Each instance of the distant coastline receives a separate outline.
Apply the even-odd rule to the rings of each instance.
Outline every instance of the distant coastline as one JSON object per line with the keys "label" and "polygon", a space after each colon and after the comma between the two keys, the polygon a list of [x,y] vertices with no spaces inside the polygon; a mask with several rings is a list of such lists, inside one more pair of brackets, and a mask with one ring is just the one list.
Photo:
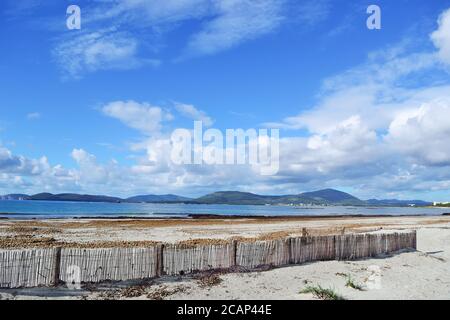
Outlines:
{"label": "distant coastline", "polygon": [[211,193],[197,198],[190,198],[172,194],[160,195],[141,195],[124,198],[115,197],[103,195],[97,195],[66,193],[57,194],[47,193],[41,193],[33,195],[21,194],[11,194],[0,196],[0,200],[41,201],[59,201],[82,202],[127,203],[158,203],[163,204],[167,203],[190,204],[220,204],[243,205],[280,205],[303,206],[364,206],[383,207],[387,206],[392,207],[424,207],[433,206],[434,203],[420,200],[376,199],[362,200],[348,193],[333,189],[325,189],[317,191],[307,192],[294,195],[261,195],[248,192],[232,191],[223,191]]}

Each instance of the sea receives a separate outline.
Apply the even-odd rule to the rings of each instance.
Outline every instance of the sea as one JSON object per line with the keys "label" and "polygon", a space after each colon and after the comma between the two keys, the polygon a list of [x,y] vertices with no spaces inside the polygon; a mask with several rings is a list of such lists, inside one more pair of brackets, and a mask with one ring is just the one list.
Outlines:
{"label": "sea", "polygon": [[3,200],[0,204],[0,218],[17,219],[32,219],[100,217],[104,218],[133,217],[140,218],[185,217],[190,215],[201,214],[232,216],[318,216],[341,215],[391,215],[395,216],[406,215],[440,215],[450,212],[450,208],[416,207],[387,207],[321,206],[310,206],[306,207],[298,206],[258,205],[186,204],[133,203],[66,202],[52,201],[25,201]]}

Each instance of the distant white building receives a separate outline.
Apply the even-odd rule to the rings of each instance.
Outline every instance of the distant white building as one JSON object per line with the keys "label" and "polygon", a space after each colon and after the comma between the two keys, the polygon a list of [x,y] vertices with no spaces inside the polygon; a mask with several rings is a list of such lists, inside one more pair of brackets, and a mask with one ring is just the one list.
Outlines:
{"label": "distant white building", "polygon": [[446,205],[450,204],[450,202],[433,202],[433,206]]}

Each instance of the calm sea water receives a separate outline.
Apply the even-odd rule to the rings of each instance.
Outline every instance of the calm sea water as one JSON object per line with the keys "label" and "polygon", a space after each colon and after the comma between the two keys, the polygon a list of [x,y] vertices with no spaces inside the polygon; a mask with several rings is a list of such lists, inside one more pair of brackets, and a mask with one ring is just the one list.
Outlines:
{"label": "calm sea water", "polygon": [[157,217],[184,216],[190,214],[242,215],[265,215],[269,216],[292,215],[353,215],[357,214],[368,215],[439,215],[443,213],[450,212],[450,208],[431,208],[375,207],[356,207],[336,206],[301,208],[303,207],[277,206],[229,205],[205,205],[183,204],[146,204],[112,203],[66,202],[38,201],[0,201],[0,217],[5,218],[62,218],[85,217],[115,217],[119,216],[142,217]]}

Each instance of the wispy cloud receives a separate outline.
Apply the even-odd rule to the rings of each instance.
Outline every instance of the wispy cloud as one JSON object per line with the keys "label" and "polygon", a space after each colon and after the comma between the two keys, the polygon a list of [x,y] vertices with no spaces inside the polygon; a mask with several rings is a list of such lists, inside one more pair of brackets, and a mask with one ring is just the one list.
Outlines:
{"label": "wispy cloud", "polygon": [[53,53],[56,59],[64,71],[66,75],[76,78],[82,77],[84,73],[110,69],[121,70],[125,70],[137,68],[143,66],[158,66],[161,61],[154,59],[145,59],[140,57],[138,52],[139,42],[127,33],[117,32],[115,28],[110,28],[90,33],[86,33],[64,40],[54,49]]}
{"label": "wispy cloud", "polygon": [[289,8],[291,19],[295,15],[294,21],[296,20],[300,23],[304,25],[313,26],[322,21],[328,18],[332,7],[331,5],[331,1],[327,0],[306,0],[304,1],[297,1],[292,3]]}
{"label": "wispy cloud", "polygon": [[28,113],[26,116],[28,120],[36,120],[41,118],[41,114],[38,112],[31,112],[33,113]]}
{"label": "wispy cloud", "polygon": [[245,41],[253,39],[269,33],[275,30],[281,23],[283,19],[283,5],[287,2],[283,0],[230,0],[226,1],[219,1],[216,8],[217,14],[211,19],[205,23],[203,29],[192,36],[187,45],[187,55],[194,55],[213,54],[233,47]]}
{"label": "wispy cloud", "polygon": [[[287,14],[291,20],[304,24],[312,25],[325,19],[330,11],[327,0],[316,1],[270,0],[171,0],[164,1],[154,0],[105,0],[95,2],[83,9],[83,31],[59,39],[58,44],[54,50],[54,56],[68,76],[79,78],[85,73],[111,69],[131,69],[149,65],[156,66],[162,62],[155,55],[155,51],[147,49],[162,47],[156,42],[169,35],[169,31],[179,28],[187,21],[197,23],[199,27],[188,34],[180,52],[176,53],[175,62],[198,56],[215,54],[238,46],[244,43],[264,36],[278,30],[286,20]],[[106,25],[115,26],[107,29]]]}
{"label": "wispy cloud", "polygon": [[43,5],[46,1],[42,0],[23,0],[19,1],[11,0],[5,0],[3,5],[6,7],[5,11],[8,16],[11,17],[19,15],[23,15],[32,13],[36,8]]}
{"label": "wispy cloud", "polygon": [[450,65],[450,8],[441,14],[438,20],[438,29],[431,34],[431,38],[434,44],[438,49],[438,55],[442,62],[446,63],[446,64]]}
{"label": "wispy cloud", "polygon": [[193,120],[202,121],[204,126],[208,127],[213,125],[214,121],[213,119],[208,116],[205,112],[196,108],[192,105],[180,103],[175,103],[175,106],[176,110],[186,117]]}

